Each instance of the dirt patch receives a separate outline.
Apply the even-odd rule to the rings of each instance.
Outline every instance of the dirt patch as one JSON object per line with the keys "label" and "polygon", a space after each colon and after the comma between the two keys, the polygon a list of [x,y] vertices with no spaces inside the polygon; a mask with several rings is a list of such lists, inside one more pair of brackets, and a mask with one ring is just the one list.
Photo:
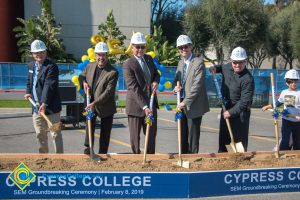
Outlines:
{"label": "dirt patch", "polygon": [[246,169],[267,168],[300,167],[300,152],[293,153],[289,152],[284,157],[276,158],[274,153],[263,153],[259,154],[255,153],[239,154],[207,154],[203,155],[199,154],[195,155],[186,155],[182,160],[190,162],[190,169],[182,168],[175,163],[178,161],[176,156],[151,156],[145,165],[142,164],[142,155],[101,156],[102,161],[98,162],[91,160],[88,156],[82,155],[43,155],[39,154],[31,155],[0,155],[1,171],[12,171],[22,160],[32,171],[135,171],[158,172],[181,172],[202,171],[223,170]]}

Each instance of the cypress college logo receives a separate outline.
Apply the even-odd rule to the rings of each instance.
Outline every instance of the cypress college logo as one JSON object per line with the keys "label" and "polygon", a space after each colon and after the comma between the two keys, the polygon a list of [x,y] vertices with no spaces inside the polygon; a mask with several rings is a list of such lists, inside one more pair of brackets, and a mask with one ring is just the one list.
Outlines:
{"label": "cypress college logo", "polygon": [[19,166],[15,168],[12,173],[10,173],[9,177],[13,182],[16,185],[22,190],[26,188],[28,184],[33,181],[36,177],[36,175],[22,162],[18,165]]}

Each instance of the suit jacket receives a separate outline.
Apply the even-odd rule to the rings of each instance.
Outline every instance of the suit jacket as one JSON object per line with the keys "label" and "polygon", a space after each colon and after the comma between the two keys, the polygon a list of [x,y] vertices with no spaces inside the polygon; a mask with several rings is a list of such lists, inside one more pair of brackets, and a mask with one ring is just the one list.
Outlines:
{"label": "suit jacket", "polygon": [[[116,111],[116,106],[115,97],[116,87],[118,79],[118,72],[113,66],[108,63],[107,63],[105,67],[103,69],[97,81],[95,89],[95,94],[93,94],[94,98],[95,106],[95,110],[100,118],[103,118],[112,115],[117,112]],[[80,79],[81,85],[83,80],[85,80],[88,84],[91,87],[93,83],[94,75],[97,64],[96,62],[91,62],[93,63],[89,63],[82,73],[80,75]]]}
{"label": "suit jacket", "polygon": [[[199,117],[203,115],[209,111],[208,97],[207,96],[205,81],[205,70],[206,72],[205,66],[203,60],[193,55],[190,63],[189,64],[186,76],[186,79],[184,83],[185,98],[183,100],[186,106],[185,107],[186,114],[188,118],[194,118]],[[181,82],[183,69],[184,65],[184,61],[183,59],[179,61],[173,85],[175,86],[177,81]]]}
{"label": "suit jacket", "polygon": [[[40,106],[43,102],[46,106],[46,114],[51,114],[56,113],[61,111],[61,101],[59,93],[58,80],[59,73],[58,66],[54,63],[48,59],[46,59],[40,67],[40,70],[37,78],[36,91]],[[28,63],[28,72],[27,85],[26,94],[31,94],[33,97],[33,78],[35,61]]]}
{"label": "suit jacket", "polygon": [[[137,59],[133,55],[126,60],[123,67],[123,71],[124,77],[128,90],[126,98],[126,111],[127,115],[135,116],[140,117],[144,117],[145,115],[143,108],[145,105],[149,106],[151,93],[151,87],[147,86],[144,75],[144,73]],[[151,75],[151,83],[155,82],[159,83],[160,77],[154,64],[153,60],[150,55],[145,54],[144,59],[147,65]],[[154,100],[153,107],[158,108],[157,96],[155,94]]]}

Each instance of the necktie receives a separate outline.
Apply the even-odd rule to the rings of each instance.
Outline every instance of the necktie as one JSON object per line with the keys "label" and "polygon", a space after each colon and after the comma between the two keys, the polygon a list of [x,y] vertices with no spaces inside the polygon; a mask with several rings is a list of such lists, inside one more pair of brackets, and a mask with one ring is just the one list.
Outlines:
{"label": "necktie", "polygon": [[147,84],[150,84],[151,82],[151,76],[146,63],[145,63],[144,59],[141,59],[141,66],[144,73],[144,74]]}
{"label": "necktie", "polygon": [[185,97],[184,85],[186,77],[187,67],[186,63],[185,65],[184,63],[182,76],[181,83],[182,88],[180,92],[180,97],[183,98]]}
{"label": "necktie", "polygon": [[183,85],[185,81],[186,78],[187,66],[185,63],[183,67],[182,79],[181,84]]}

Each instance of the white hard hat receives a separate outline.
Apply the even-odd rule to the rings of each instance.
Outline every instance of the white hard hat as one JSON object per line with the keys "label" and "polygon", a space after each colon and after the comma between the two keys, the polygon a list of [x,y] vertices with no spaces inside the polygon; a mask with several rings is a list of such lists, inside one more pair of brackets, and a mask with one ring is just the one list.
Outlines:
{"label": "white hard hat", "polygon": [[46,47],[45,43],[43,41],[39,40],[34,40],[31,44],[31,52],[34,53],[39,52],[46,51],[47,48]]}
{"label": "white hard hat", "polygon": [[285,75],[284,79],[294,79],[299,80],[300,79],[299,76],[298,72],[294,69],[290,69],[292,70],[287,71]]}
{"label": "white hard hat", "polygon": [[100,42],[96,44],[94,51],[96,53],[105,53],[109,52],[108,45],[107,47],[106,43],[102,42]]}
{"label": "white hard hat", "polygon": [[236,61],[240,61],[245,60],[247,59],[247,55],[245,49],[241,47],[237,47],[234,49],[233,50],[231,54],[231,60]]}
{"label": "white hard hat", "polygon": [[192,44],[192,42],[190,38],[186,35],[180,35],[177,39],[177,47],[188,44]]}
{"label": "white hard hat", "polygon": [[131,38],[131,44],[146,44],[146,39],[144,35],[142,33],[138,32],[134,34],[133,35]]}

